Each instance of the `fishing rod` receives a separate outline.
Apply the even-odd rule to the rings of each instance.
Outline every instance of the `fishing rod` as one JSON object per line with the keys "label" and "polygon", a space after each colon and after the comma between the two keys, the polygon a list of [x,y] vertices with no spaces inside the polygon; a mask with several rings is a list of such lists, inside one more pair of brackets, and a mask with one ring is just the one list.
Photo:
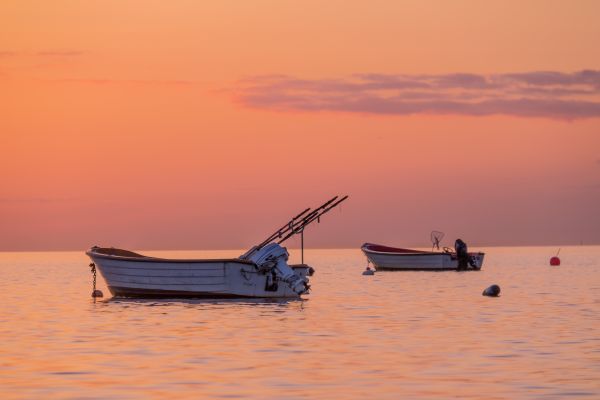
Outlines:
{"label": "fishing rod", "polygon": [[[289,225],[282,233],[283,235],[296,234],[301,232],[301,226],[308,220],[312,218],[328,206],[333,202],[338,199],[339,196],[335,196],[320,206],[314,209],[308,214],[298,221],[289,224]],[[278,237],[281,239],[281,236]],[[288,237],[290,236],[285,236]]]}
{"label": "fishing rod", "polygon": [[278,237],[280,238],[285,235],[291,230],[293,231],[297,225],[300,225],[303,221],[312,216],[324,207],[325,207],[338,198],[338,196],[336,196],[319,207],[313,210],[298,221],[297,220],[305,214],[310,208],[306,209],[291,220],[281,228],[274,233],[255,247],[255,251],[257,251]]}
{"label": "fishing rod", "polygon": [[261,248],[273,240],[277,237],[282,237],[283,233],[285,232],[281,231],[290,226],[290,224],[293,224],[295,220],[296,220],[308,212],[308,211],[312,209],[309,207],[304,210],[297,215],[290,221],[277,230],[270,236],[258,245],[256,247],[257,250]]}
{"label": "fishing rod", "polygon": [[277,244],[281,244],[295,234],[301,234],[302,260],[303,264],[304,236],[304,228],[316,220],[320,223],[320,217],[347,199],[347,195],[338,200],[339,196],[335,196],[315,209],[307,208],[301,212],[259,244],[253,247],[240,257],[242,259],[251,259],[252,255],[259,251],[277,238],[279,238]]}
{"label": "fishing rod", "polygon": [[342,198],[336,201],[338,195],[318,208],[289,228],[292,230],[285,236],[276,243],[281,244],[292,236],[296,234],[303,233],[304,228],[316,220],[320,223],[320,217],[346,200],[349,196],[347,195]]}

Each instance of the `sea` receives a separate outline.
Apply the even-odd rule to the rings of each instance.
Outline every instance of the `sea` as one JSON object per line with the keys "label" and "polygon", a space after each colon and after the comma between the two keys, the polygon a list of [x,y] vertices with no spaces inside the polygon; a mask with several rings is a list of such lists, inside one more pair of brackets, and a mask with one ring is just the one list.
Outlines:
{"label": "sea", "polygon": [[[403,272],[381,271],[372,276],[361,275],[368,262],[358,249],[305,249],[305,261],[316,269],[310,294],[301,300],[141,300],[112,298],[100,275],[97,287],[105,293],[103,299],[92,299],[92,277],[85,252],[0,252],[0,399],[9,399],[347,399],[447,399],[600,399],[600,246],[573,246],[560,248],[561,266],[549,266],[549,259],[557,253],[558,247],[491,247],[479,249],[486,253],[482,271]],[[144,251],[148,256],[202,258],[237,257],[244,250],[223,251]],[[482,290],[493,284],[501,286],[500,297],[482,297]],[[299,261],[298,250],[291,250],[291,262]]]}

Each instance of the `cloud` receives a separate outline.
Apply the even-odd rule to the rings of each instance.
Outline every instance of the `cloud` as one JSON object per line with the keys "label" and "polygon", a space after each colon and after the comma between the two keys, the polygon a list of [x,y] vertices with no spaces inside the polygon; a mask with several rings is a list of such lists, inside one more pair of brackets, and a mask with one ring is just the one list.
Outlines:
{"label": "cloud", "polygon": [[534,117],[572,119],[600,117],[600,71],[585,70],[572,73],[549,71],[483,75],[465,73],[429,75],[358,74],[343,78],[331,79],[303,79],[282,75],[252,77],[241,80],[234,94],[234,100],[245,106],[283,111],[302,111],[309,112],[328,111],[373,114],[406,115],[413,114],[449,114],[481,116],[499,114],[523,117]]}
{"label": "cloud", "polygon": [[20,57],[31,58],[32,56],[39,57],[72,57],[81,56],[85,54],[85,52],[80,50],[48,50],[32,52],[28,52],[5,50],[0,50],[0,58],[16,57]]}
{"label": "cloud", "polygon": [[19,53],[14,51],[0,51],[0,58],[1,58],[13,57],[19,55]]}
{"label": "cloud", "polygon": [[118,79],[90,78],[68,78],[64,79],[60,79],[46,80],[51,82],[66,83],[86,84],[95,85],[132,85],[136,86],[151,85],[178,86],[189,86],[197,84],[199,82],[188,80],[162,80],[158,79],[152,80]]}
{"label": "cloud", "polygon": [[80,56],[84,54],[85,54],[85,52],[78,50],[63,50],[55,51],[57,50],[53,51],[40,51],[36,53],[37,56],[48,57],[46,56],[55,57],[69,57]]}
{"label": "cloud", "polygon": [[600,85],[600,71],[588,70],[584,70],[573,73],[567,73],[551,71],[543,71],[512,74],[505,74],[503,77],[531,85],[543,86],[558,85],[568,85],[589,84],[594,85],[597,89]]}
{"label": "cloud", "polygon": [[75,200],[74,198],[58,197],[0,197],[0,203],[58,203],[69,202]]}

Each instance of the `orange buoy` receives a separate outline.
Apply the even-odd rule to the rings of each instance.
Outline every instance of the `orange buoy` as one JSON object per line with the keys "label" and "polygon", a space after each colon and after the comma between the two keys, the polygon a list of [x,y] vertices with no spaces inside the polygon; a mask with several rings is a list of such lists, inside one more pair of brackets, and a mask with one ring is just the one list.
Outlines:
{"label": "orange buoy", "polygon": [[562,248],[559,248],[557,253],[555,256],[551,257],[550,261],[550,265],[553,266],[559,266],[561,263],[560,258],[558,257],[560,253],[561,249]]}

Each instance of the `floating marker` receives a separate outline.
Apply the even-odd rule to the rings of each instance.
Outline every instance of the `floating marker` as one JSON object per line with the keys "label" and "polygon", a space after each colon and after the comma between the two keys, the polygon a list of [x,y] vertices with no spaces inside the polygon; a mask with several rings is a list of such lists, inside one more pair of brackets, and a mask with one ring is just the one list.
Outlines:
{"label": "floating marker", "polygon": [[92,293],[92,297],[95,298],[99,297],[103,297],[103,292],[100,290],[94,290]]}
{"label": "floating marker", "polygon": [[494,284],[485,289],[482,293],[483,296],[496,297],[498,297],[500,293],[501,290],[499,286],[495,284]]}
{"label": "floating marker", "polygon": [[375,271],[368,266],[367,267],[365,271],[363,271],[362,275],[374,275],[375,273]]}
{"label": "floating marker", "polygon": [[551,257],[550,261],[550,265],[553,266],[559,266],[561,262],[559,257],[558,256],[560,252],[560,247],[556,255],[552,257]]}

